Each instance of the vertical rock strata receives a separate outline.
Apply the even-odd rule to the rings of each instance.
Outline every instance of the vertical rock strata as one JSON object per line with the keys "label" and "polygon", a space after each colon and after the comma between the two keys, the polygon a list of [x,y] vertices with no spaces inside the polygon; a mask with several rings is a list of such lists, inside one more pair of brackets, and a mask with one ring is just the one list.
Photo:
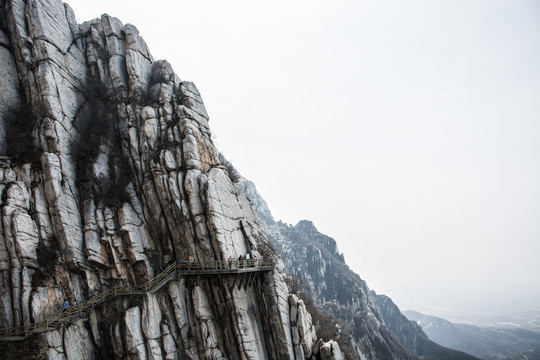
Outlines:
{"label": "vertical rock strata", "polygon": [[[179,80],[167,61],[155,61],[136,28],[107,15],[79,25],[71,9],[57,0],[0,0],[0,297],[0,329],[34,323],[56,313],[65,299],[82,302],[117,284],[143,284],[168,263],[189,258],[201,261],[225,260],[247,254],[259,257],[274,256],[244,189],[228,171],[211,140],[207,113],[195,84]],[[320,344],[311,324],[311,319],[302,302],[290,296],[283,280],[283,265],[280,261],[274,271],[257,274],[251,282],[237,285],[234,276],[188,277],[174,280],[155,294],[117,297],[96,307],[88,316],[40,335],[43,353],[50,359],[331,359],[341,359],[341,354],[335,343]],[[3,349],[19,347],[17,342],[3,341]]]}

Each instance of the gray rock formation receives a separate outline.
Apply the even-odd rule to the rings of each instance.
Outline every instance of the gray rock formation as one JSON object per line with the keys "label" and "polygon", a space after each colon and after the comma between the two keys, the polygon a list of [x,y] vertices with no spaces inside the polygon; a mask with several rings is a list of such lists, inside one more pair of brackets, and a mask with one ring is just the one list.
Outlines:
{"label": "gray rock formation", "polygon": [[[136,28],[107,15],[78,25],[71,9],[57,0],[0,0],[0,259],[0,329],[35,323],[57,312],[65,299],[81,303],[117,284],[141,284],[154,277],[165,264],[190,257],[196,261],[224,260],[247,254],[259,257],[275,256],[243,186],[235,180],[212,143],[207,113],[195,84],[180,80],[166,61],[155,61]],[[0,345],[3,358],[102,359],[342,359],[336,342],[322,343],[317,336],[303,302],[290,295],[284,280],[284,265],[279,261],[274,271],[257,274],[254,280],[237,287],[233,276],[189,277],[174,279],[155,294],[117,296],[93,308],[87,316],[58,326],[55,330],[32,335],[21,343],[4,339]]]}

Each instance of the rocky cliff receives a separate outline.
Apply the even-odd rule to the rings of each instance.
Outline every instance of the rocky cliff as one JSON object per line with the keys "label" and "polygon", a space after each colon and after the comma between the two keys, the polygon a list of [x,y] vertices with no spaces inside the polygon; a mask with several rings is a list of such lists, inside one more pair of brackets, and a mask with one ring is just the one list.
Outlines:
{"label": "rocky cliff", "polygon": [[[278,256],[271,248],[243,187],[228,170],[211,140],[208,115],[195,85],[180,79],[166,61],[155,61],[136,28],[107,15],[78,25],[71,9],[57,0],[0,0],[0,311],[0,327],[4,330],[37,323],[57,313],[64,300],[86,304],[118,284],[133,286],[148,282],[166,265],[181,260],[220,261],[247,255],[260,258]],[[234,275],[172,277],[159,291],[109,297],[72,321],[59,322],[55,329],[31,335],[23,339],[2,337],[1,350],[4,358],[97,359],[341,359],[337,343],[319,341],[303,302],[288,292],[281,260],[271,272],[257,273],[240,285]]]}
{"label": "rocky cliff", "polygon": [[264,227],[268,237],[281,255],[287,271],[294,279],[299,291],[312,302],[318,311],[329,319],[325,325],[330,331],[320,331],[321,335],[333,336],[339,340],[345,352],[361,359],[414,359],[419,357],[425,359],[463,359],[471,360],[475,357],[439,345],[430,340],[419,326],[405,317],[391,299],[383,295],[378,295],[367,286],[366,282],[348,267],[334,239],[319,232],[311,221],[302,220],[295,227],[279,221],[275,221],[266,203],[257,191],[253,182],[242,180],[247,192],[264,223]]}

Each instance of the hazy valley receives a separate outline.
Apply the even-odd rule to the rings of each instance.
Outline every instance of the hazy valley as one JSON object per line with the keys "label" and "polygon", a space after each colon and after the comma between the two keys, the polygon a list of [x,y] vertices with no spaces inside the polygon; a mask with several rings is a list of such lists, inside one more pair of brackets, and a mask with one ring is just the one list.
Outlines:
{"label": "hazy valley", "polygon": [[[481,327],[467,324],[463,324],[451,322],[438,317],[425,315],[415,311],[408,310],[403,313],[410,319],[417,322],[428,336],[432,340],[444,346],[469,353],[482,359],[490,360],[513,359],[540,359],[540,331],[536,329],[532,331],[521,328],[514,323],[510,324],[505,322],[501,323],[496,323],[493,325],[509,325],[504,327]],[[524,326],[531,323],[525,321]]]}

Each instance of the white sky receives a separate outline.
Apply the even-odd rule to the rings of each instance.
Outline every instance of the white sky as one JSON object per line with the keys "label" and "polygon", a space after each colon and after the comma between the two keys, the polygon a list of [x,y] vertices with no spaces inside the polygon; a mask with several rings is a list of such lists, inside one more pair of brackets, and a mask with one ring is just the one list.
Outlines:
{"label": "white sky", "polygon": [[295,225],[300,219],[311,219],[320,231],[335,238],[349,265],[377,292],[387,294],[403,309],[429,307],[464,309],[466,304],[480,308],[505,302],[532,301],[540,307],[540,2],[533,0],[418,0],[400,1],[336,0],[328,1],[182,0],[170,1],[114,0],[70,0],[80,22],[107,13],[137,26],[156,59],[167,59],[181,78],[196,83],[207,107],[216,144],[246,178],[253,180],[276,218]]}

